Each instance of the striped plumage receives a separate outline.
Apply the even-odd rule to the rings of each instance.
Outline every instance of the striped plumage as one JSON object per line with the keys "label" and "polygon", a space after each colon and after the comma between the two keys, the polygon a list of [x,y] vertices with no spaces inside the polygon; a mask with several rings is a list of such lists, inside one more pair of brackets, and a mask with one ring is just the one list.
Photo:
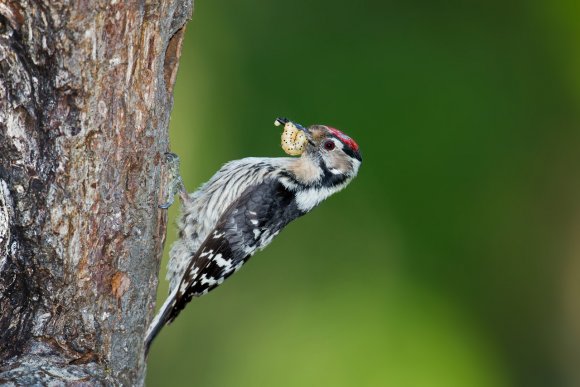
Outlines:
{"label": "striped plumage", "polygon": [[301,157],[259,158],[247,158],[227,163],[207,182],[192,194],[182,196],[182,213],[178,222],[179,238],[171,248],[167,277],[170,281],[170,295],[149,328],[146,340],[147,349],[160,329],[175,318],[192,297],[205,294],[216,287],[237,270],[256,252],[266,247],[279,232],[284,227],[291,221],[308,212],[326,198],[344,188],[356,175],[362,159],[354,141],[336,129],[321,125],[316,125],[304,130],[308,138],[308,145]]}

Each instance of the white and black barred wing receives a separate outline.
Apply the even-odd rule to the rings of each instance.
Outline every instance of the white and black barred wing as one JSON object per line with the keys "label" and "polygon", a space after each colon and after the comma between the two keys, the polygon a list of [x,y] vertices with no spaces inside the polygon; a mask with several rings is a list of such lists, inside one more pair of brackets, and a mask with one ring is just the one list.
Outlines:
{"label": "white and black barred wing", "polygon": [[283,158],[247,158],[227,163],[208,181],[182,203],[182,214],[178,222],[179,238],[173,245],[170,252],[170,260],[168,266],[167,278],[170,282],[170,292],[174,290],[180,282],[192,256],[215,227],[225,211],[235,201],[239,199],[242,194],[248,187],[261,184],[267,178],[271,178],[279,166],[288,161]]}
{"label": "white and black barred wing", "polygon": [[294,193],[287,190],[278,180],[269,179],[258,185],[249,187],[225,212],[218,222],[216,226],[208,235],[189,264],[181,280],[175,299],[175,303],[169,321],[176,317],[180,310],[195,296],[203,295],[218,286],[228,277],[240,268],[256,251],[266,247],[284,226],[302,214],[296,204]]}
{"label": "white and black barred wing", "polygon": [[147,348],[163,326],[172,321],[193,297],[205,294],[215,288],[236,271],[257,251],[266,247],[279,232],[284,227],[292,220],[304,214],[297,206],[294,193],[290,191],[276,179],[268,179],[261,183],[248,187],[225,211],[214,228],[207,236],[197,251],[188,257],[189,262],[178,286],[173,289],[149,329],[146,340]]}

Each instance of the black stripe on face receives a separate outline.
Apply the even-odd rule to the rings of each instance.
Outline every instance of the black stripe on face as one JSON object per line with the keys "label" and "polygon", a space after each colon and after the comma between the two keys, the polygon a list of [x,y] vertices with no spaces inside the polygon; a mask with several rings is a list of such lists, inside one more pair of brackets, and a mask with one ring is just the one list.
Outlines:
{"label": "black stripe on face", "polygon": [[351,148],[345,144],[343,142],[343,146],[344,144],[343,150],[349,157],[357,159],[358,161],[362,162],[362,157],[359,151],[356,151]]}
{"label": "black stripe on face", "polygon": [[347,179],[346,175],[342,173],[338,174],[333,174],[328,168],[325,163],[323,159],[320,159],[320,166],[323,172],[323,175],[319,186],[328,187],[333,187],[342,184]]}

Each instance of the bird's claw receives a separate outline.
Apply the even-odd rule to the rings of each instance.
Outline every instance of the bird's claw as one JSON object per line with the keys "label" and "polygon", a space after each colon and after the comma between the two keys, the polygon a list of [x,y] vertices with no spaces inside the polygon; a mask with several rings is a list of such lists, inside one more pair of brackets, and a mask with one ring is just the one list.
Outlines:
{"label": "bird's claw", "polygon": [[174,197],[172,195],[171,197],[166,203],[160,204],[157,206],[161,209],[167,209],[172,205],[174,201]]}
{"label": "bird's claw", "polygon": [[176,154],[169,152],[165,152],[166,161],[169,165],[170,181],[168,185],[167,200],[165,203],[157,205],[160,209],[167,209],[174,203],[174,199],[176,192],[181,194],[185,193],[185,188],[183,183],[179,172],[180,166],[180,162],[179,158]]}

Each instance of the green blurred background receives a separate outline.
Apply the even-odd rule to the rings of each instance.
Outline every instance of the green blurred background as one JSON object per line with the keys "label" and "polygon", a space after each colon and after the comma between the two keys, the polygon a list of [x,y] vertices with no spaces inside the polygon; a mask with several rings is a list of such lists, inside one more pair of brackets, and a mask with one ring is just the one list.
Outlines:
{"label": "green blurred background", "polygon": [[[283,156],[279,143],[280,129],[273,126],[273,119],[281,114],[304,124],[323,123],[342,129],[359,142],[364,159],[358,178],[345,190],[287,228],[269,248],[255,256],[243,270],[207,296],[194,300],[171,326],[163,330],[149,355],[148,386],[563,386],[580,386],[580,22],[579,1],[465,1],[197,0],[193,21],[189,24],[175,91],[175,108],[171,124],[171,149],[181,156],[185,184],[191,192],[227,161],[248,156]],[[167,282],[160,282],[159,304],[167,295]],[[169,227],[167,251],[176,231]],[[169,210],[172,222],[178,208]]]}

